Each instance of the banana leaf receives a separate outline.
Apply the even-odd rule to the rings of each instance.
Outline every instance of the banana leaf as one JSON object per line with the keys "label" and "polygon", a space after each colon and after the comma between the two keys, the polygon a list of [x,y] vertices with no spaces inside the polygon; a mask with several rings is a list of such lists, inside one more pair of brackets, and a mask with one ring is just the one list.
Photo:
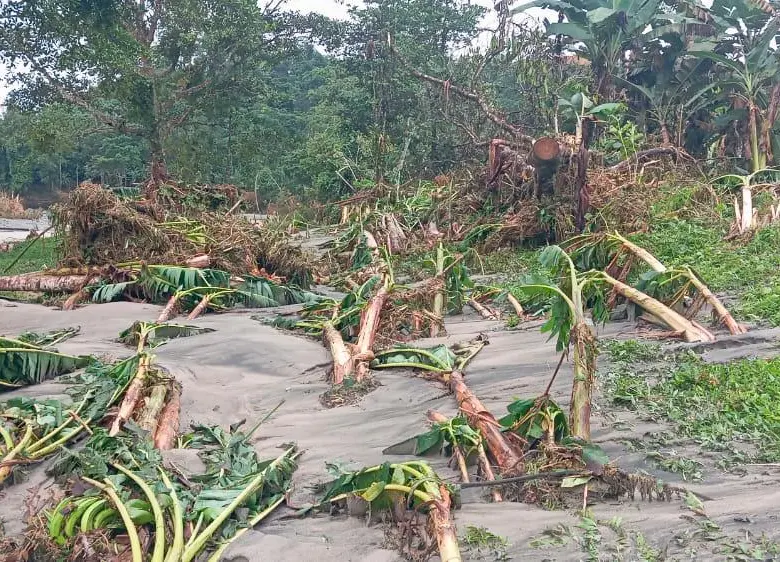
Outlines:
{"label": "banana leaf", "polygon": [[569,436],[569,429],[566,415],[556,403],[548,397],[540,397],[535,399],[522,399],[514,401],[507,406],[508,414],[498,420],[501,426],[519,435],[528,441],[540,439],[545,435],[545,429],[552,421],[554,428],[554,438],[557,443]]}
{"label": "banana leaf", "polygon": [[446,422],[434,424],[430,430],[426,432],[386,448],[382,452],[387,455],[407,455],[424,456],[438,454],[448,456],[452,454],[452,445],[459,445],[466,453],[481,442],[481,437],[477,431],[472,428],[464,417],[458,416]]}
{"label": "banana leaf", "polygon": [[0,392],[30,385],[39,384],[48,379],[69,373],[85,367],[94,360],[91,356],[75,356],[63,354],[50,350],[19,340],[0,337]]}
{"label": "banana leaf", "polygon": [[455,370],[457,355],[443,344],[430,348],[417,348],[405,345],[399,345],[387,350],[377,353],[371,364],[371,369],[412,367],[435,372],[450,372]]}
{"label": "banana leaf", "polygon": [[[154,347],[158,346],[172,339],[188,337],[206,333],[214,332],[214,329],[203,327],[166,323],[164,324],[153,324],[147,338],[147,342],[149,346]],[[140,322],[136,322],[131,326],[119,334],[119,341],[131,347],[137,347],[142,327],[146,323]]]}
{"label": "banana leaf", "polygon": [[479,336],[473,340],[456,343],[450,348],[443,344],[428,348],[420,348],[402,344],[375,354],[375,358],[370,365],[373,369],[410,367],[434,372],[445,373],[463,369],[466,365],[483,347],[489,343],[485,336]]}

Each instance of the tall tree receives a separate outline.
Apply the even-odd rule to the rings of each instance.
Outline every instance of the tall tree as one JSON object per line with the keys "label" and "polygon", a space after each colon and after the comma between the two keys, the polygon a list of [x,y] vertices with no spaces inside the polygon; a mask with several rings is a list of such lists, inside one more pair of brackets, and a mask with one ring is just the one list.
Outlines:
{"label": "tall tree", "polygon": [[151,158],[151,176],[154,181],[166,179],[165,142],[172,132],[186,122],[200,103],[209,98],[232,90],[249,60],[253,63],[295,40],[296,20],[280,10],[284,0],[273,0],[261,7],[252,0],[8,0],[0,4],[0,58],[13,71],[12,78],[21,86],[13,95],[14,102],[30,108],[52,99],[61,99],[81,107],[118,132],[141,137],[148,142]]}

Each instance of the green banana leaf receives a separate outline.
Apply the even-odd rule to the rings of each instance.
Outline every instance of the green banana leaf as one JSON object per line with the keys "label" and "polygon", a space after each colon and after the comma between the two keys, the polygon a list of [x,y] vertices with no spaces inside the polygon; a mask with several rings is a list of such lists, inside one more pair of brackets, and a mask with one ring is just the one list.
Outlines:
{"label": "green banana leaf", "polygon": [[38,384],[51,378],[66,374],[85,367],[91,363],[93,358],[89,356],[75,356],[63,354],[15,339],[0,337],[0,392],[10,390],[24,386]]}

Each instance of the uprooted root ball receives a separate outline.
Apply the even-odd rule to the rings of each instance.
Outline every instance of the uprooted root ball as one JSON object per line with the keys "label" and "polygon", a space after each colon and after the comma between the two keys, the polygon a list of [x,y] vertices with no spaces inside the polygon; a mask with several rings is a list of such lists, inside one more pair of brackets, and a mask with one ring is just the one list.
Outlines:
{"label": "uprooted root ball", "polygon": [[379,387],[381,383],[373,377],[369,376],[360,381],[350,378],[345,380],[343,384],[333,386],[320,397],[320,401],[325,407],[330,408],[352,405],[358,403],[363,397]]}

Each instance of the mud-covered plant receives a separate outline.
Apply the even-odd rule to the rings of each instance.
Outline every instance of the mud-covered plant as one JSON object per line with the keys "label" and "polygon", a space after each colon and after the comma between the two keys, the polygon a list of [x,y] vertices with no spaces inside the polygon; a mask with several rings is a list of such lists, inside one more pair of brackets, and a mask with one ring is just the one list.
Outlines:
{"label": "mud-covered plant", "polygon": [[28,342],[22,339],[15,339],[0,337],[0,392],[11,390],[24,386],[38,384],[48,379],[72,372],[88,365],[94,359],[89,356],[75,356],[59,353],[54,349]]}
{"label": "mud-covered plant", "polygon": [[423,348],[406,345],[398,345],[375,354],[375,358],[371,365],[373,369],[394,368],[411,368],[440,373],[446,373],[463,369],[488,343],[486,339],[479,337],[472,341],[455,344],[451,348],[443,344],[428,348]]}
{"label": "mud-covered plant", "polygon": [[353,472],[338,471],[336,480],[328,485],[321,506],[328,506],[341,503],[352,497],[360,498],[369,504],[372,513],[378,513],[385,510],[391,510],[396,502],[412,510],[427,512],[431,528],[436,539],[442,562],[460,562],[461,559],[455,527],[450,513],[452,489],[444,483],[427,463],[419,461],[411,461],[404,463],[387,463]]}

